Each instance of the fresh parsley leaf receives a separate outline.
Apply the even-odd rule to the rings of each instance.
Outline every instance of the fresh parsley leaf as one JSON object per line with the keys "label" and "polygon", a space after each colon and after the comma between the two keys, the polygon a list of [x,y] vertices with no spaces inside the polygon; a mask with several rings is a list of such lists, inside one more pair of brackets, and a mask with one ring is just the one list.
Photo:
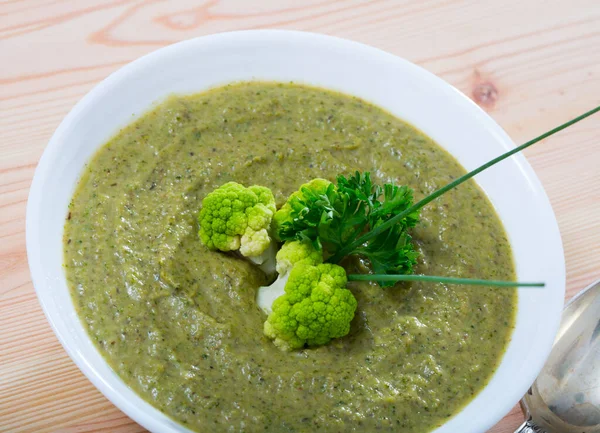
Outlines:
{"label": "fresh parsley leaf", "polygon": [[[373,183],[368,172],[363,173],[357,172],[348,178],[341,175],[337,177],[337,186],[330,184],[325,193],[318,194],[308,188],[302,188],[302,198],[294,197],[289,201],[291,208],[291,222],[284,223],[280,229],[279,236],[282,240],[308,240],[317,248],[322,249],[326,259],[334,255],[343,248],[348,246],[365,233],[382,224],[394,216],[411,207],[413,203],[413,192],[409,187],[386,184],[382,187]],[[414,248],[408,230],[418,222],[419,212],[415,210],[403,219],[350,251],[346,255],[359,255],[370,261],[373,272],[380,274],[411,274],[418,255]],[[379,282],[383,286],[393,285],[393,282]]]}

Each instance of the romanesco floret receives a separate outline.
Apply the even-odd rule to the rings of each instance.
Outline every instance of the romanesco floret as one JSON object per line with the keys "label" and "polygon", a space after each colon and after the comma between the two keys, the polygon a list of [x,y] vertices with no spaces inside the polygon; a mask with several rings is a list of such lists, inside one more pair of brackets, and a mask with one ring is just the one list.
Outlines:
{"label": "romanesco floret", "polygon": [[323,263],[323,256],[321,251],[317,251],[310,242],[293,241],[289,241],[284,243],[280,250],[276,253],[276,270],[278,274],[278,278],[271,285],[260,287],[257,294],[257,305],[267,314],[271,314],[273,302],[279,297],[283,295],[285,286],[289,277],[289,272],[295,264],[300,263],[315,265]]}
{"label": "romanesco floret", "polygon": [[300,186],[299,190],[291,194],[286,202],[275,214],[273,219],[274,227],[274,235],[277,240],[281,240],[278,235],[280,229],[285,222],[291,222],[290,214],[292,210],[293,203],[299,199],[304,200],[306,199],[305,195],[307,194],[322,195],[326,193],[327,189],[332,183],[326,179],[316,178]]}
{"label": "romanesco floret", "polygon": [[274,196],[268,188],[260,186],[251,186],[247,188],[235,182],[228,182],[207,195],[202,202],[202,208],[198,216],[198,220],[200,225],[199,236],[202,242],[211,250],[230,251],[238,250],[242,255],[251,259],[257,263],[262,263],[268,258],[265,252],[272,242],[269,233],[271,221],[276,209]]}
{"label": "romanesco floret", "polygon": [[288,273],[295,264],[302,263],[314,265],[323,263],[323,252],[316,250],[310,242],[294,241],[288,241],[283,244],[276,256],[276,269],[280,276]]}
{"label": "romanesco floret", "polygon": [[353,295],[346,287],[347,280],[345,270],[340,266],[322,263],[323,259],[322,252],[316,250],[310,242],[290,241],[285,243],[277,255],[277,269],[280,277],[270,286],[259,288],[257,303],[269,315],[264,325],[264,332],[281,350],[290,350],[302,348],[306,345],[313,346],[326,344],[333,338],[341,337],[347,334],[357,306],[357,301]]}
{"label": "romanesco floret", "polygon": [[345,336],[348,332],[357,306],[357,302],[351,291],[346,288],[347,279],[345,270],[339,266],[331,264],[324,264],[312,265],[304,263],[295,264],[290,272],[288,280],[285,286],[285,294],[273,302],[272,311],[264,325],[264,334],[273,340],[275,345],[285,351],[303,348],[305,346],[316,346],[328,343],[331,339]]}

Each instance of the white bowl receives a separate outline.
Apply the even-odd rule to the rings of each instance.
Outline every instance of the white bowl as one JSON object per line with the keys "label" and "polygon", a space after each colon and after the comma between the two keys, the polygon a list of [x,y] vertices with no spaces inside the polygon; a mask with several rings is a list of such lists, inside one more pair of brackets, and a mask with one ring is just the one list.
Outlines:
{"label": "white bowl", "polygon": [[[63,264],[62,233],[68,205],[78,179],[91,155],[115,133],[158,101],[173,93],[189,94],[234,81],[258,79],[308,83],[364,98],[418,127],[451,153],[468,171],[515,146],[510,138],[491,118],[457,90],[432,74],[402,59],[374,48],[334,37],[298,32],[263,30],[217,34],[183,42],[156,51],[122,68],[99,84],[72,109],[53,135],[35,172],[27,207],[27,250],[32,279],[45,314],[63,346],[82,371],[106,397],[138,423],[155,432],[187,431],[139,397],[112,371],[88,336],[77,315],[66,282]],[[536,377],[549,353],[560,319],[565,287],[564,257],[556,220],[542,186],[523,156],[518,154],[477,176],[476,180],[491,200],[504,224],[513,248],[519,280],[547,282],[545,289],[520,289],[516,328],[500,365],[490,382],[463,410],[434,432],[485,432],[516,404]]]}

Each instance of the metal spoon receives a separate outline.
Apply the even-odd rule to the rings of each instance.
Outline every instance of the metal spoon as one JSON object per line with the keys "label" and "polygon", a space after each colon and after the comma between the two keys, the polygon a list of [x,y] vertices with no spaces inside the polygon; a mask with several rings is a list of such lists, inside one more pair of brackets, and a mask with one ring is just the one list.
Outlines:
{"label": "metal spoon", "polygon": [[580,293],[568,303],[564,310],[560,327],[551,353],[542,371],[526,395],[520,402],[528,420],[514,433],[600,433],[600,279]]}

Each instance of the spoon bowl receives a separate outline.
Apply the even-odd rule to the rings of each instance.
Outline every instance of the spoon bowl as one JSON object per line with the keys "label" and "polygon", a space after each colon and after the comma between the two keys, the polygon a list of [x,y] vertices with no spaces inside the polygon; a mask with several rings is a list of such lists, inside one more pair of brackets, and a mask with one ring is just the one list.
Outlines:
{"label": "spoon bowl", "polygon": [[528,420],[516,433],[538,432],[555,433],[600,433],[600,279],[585,289],[569,302],[564,310],[560,327],[551,353],[543,369],[521,403]]}

